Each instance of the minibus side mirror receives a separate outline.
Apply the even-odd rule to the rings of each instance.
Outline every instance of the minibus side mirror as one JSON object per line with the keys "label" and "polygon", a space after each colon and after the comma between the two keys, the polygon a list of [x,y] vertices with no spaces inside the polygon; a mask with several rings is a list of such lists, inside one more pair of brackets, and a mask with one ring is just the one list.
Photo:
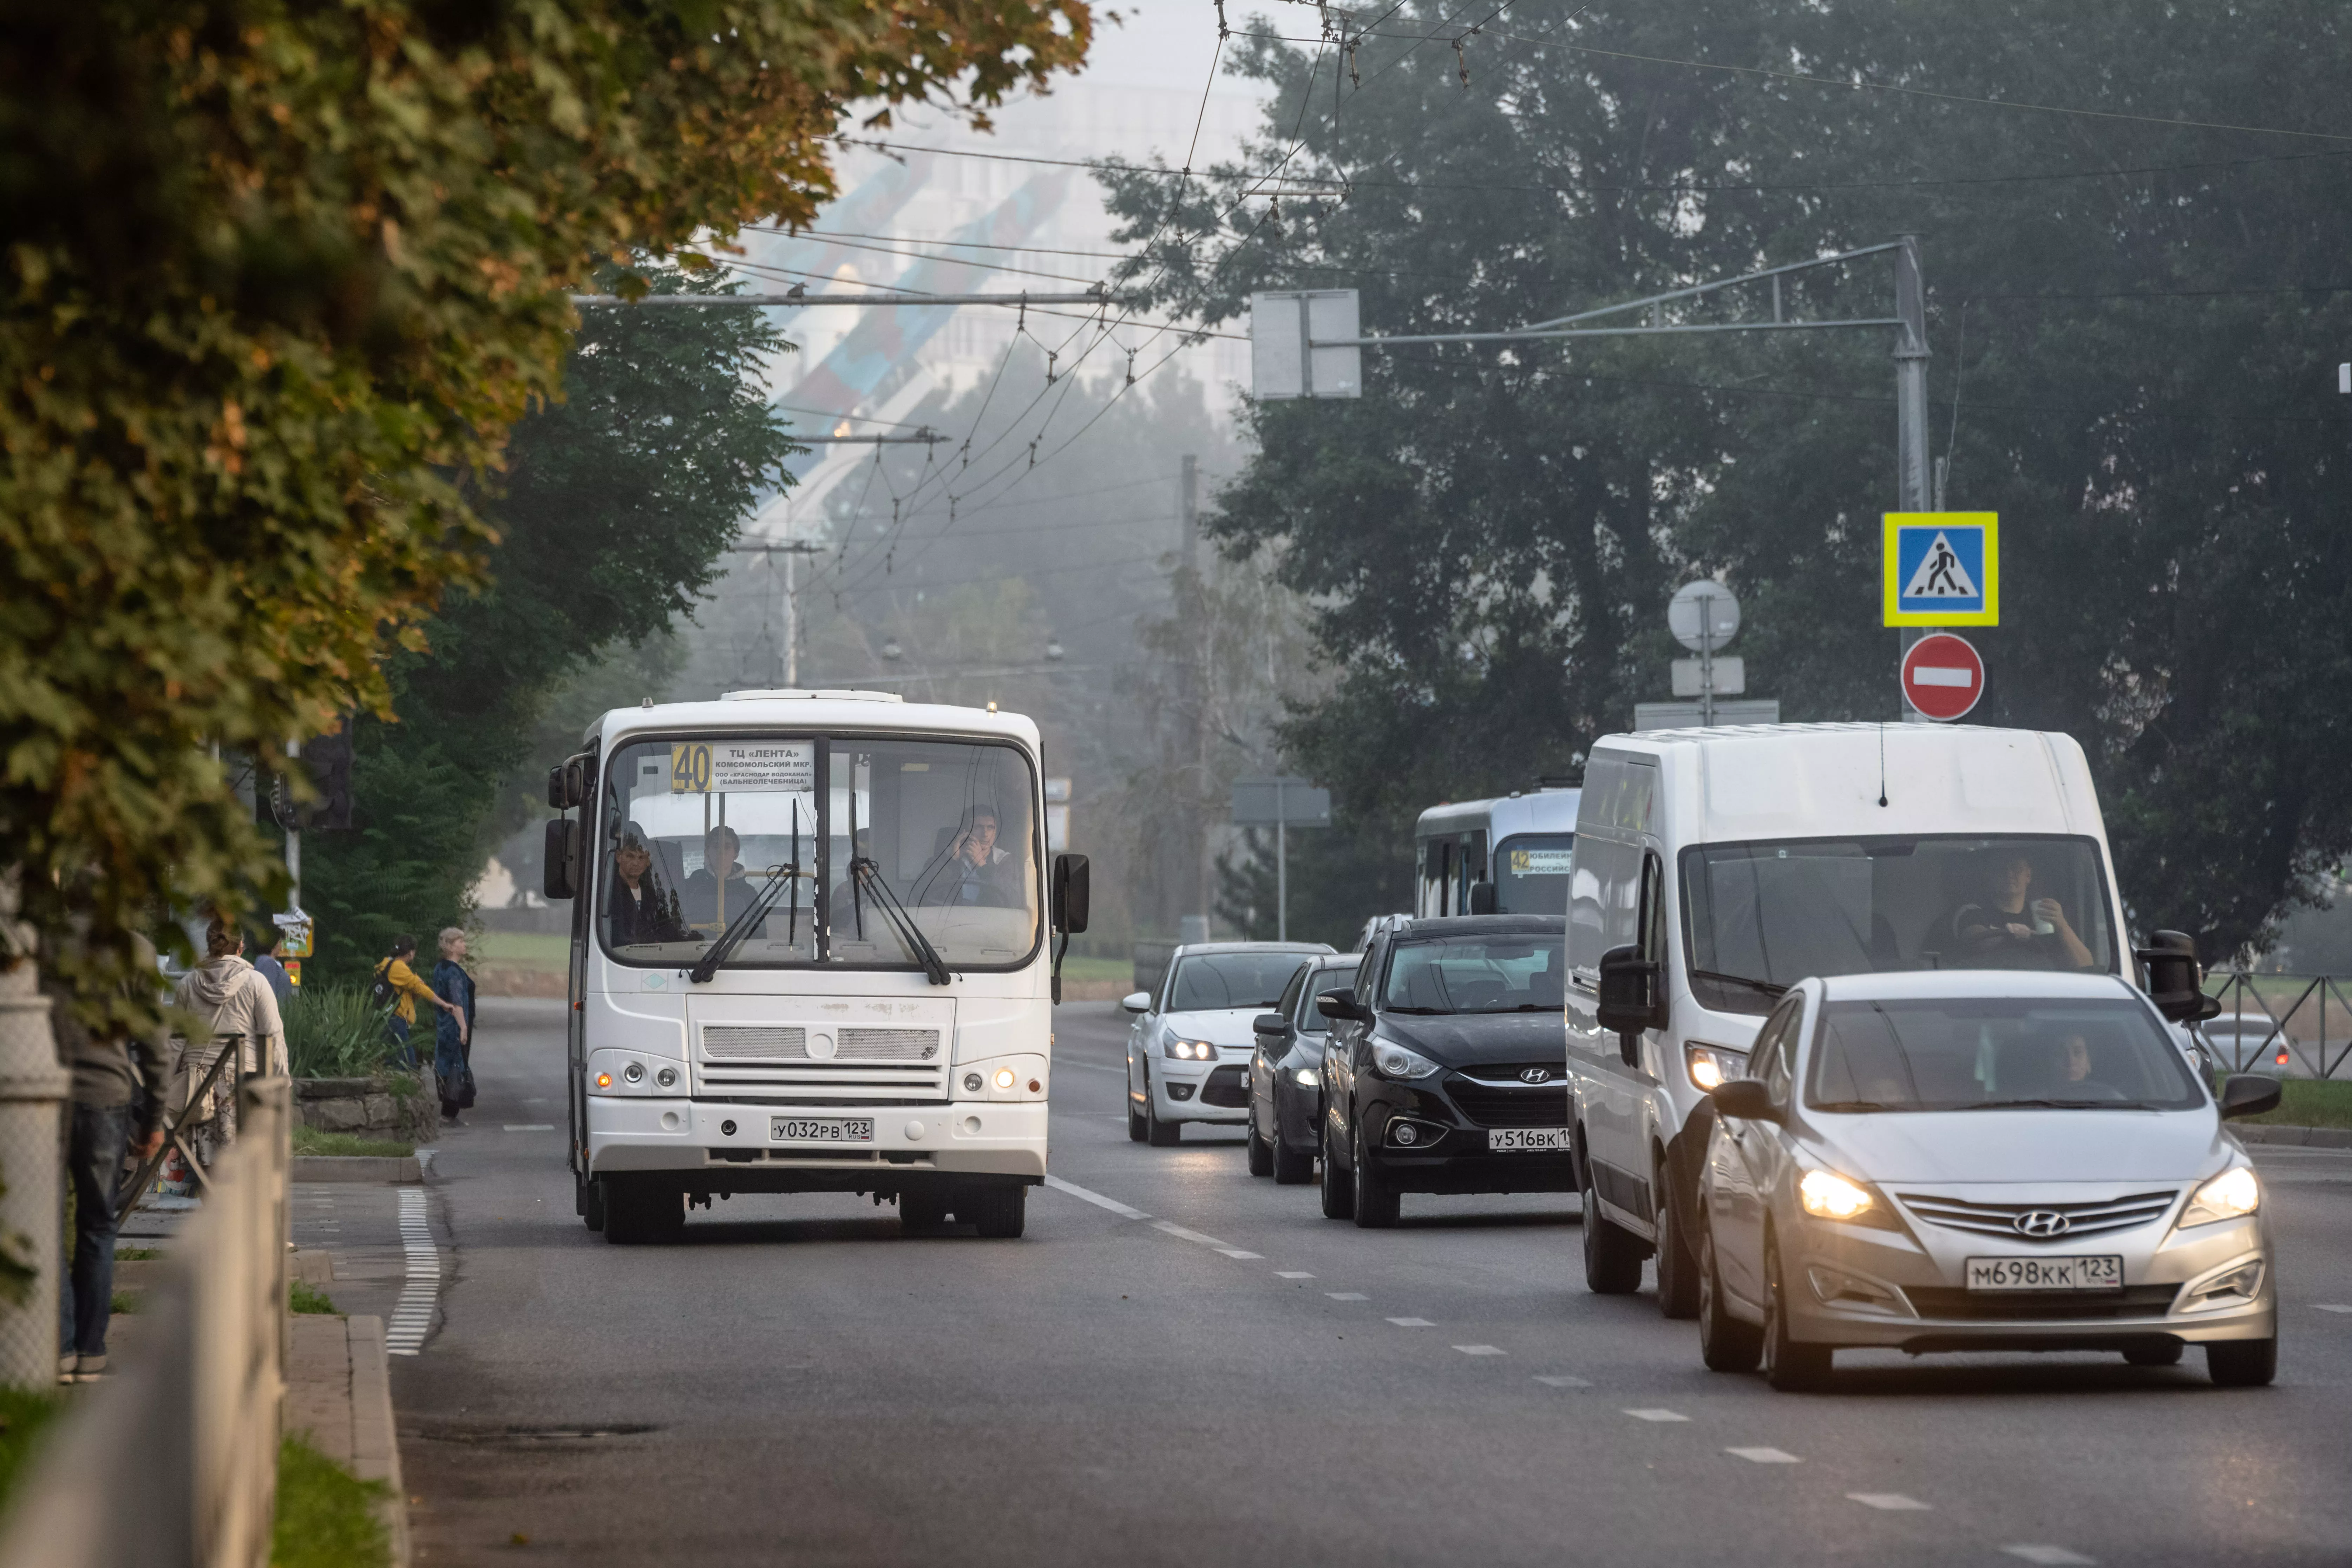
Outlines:
{"label": "minibus side mirror", "polygon": [[1622,1035],[1635,1034],[1648,1027],[1661,1026],[1657,1015],[1659,964],[1643,958],[1638,946],[1627,945],[1607,950],[1600,959],[1596,991],[1598,1022],[1603,1030]]}
{"label": "minibus side mirror", "polygon": [[1279,1041],[1287,1041],[1295,1033],[1293,1026],[1283,1014],[1271,1012],[1258,1015],[1253,1021],[1253,1033],[1262,1037],[1271,1037]]}
{"label": "minibus side mirror", "polygon": [[1090,874],[1088,858],[1084,855],[1060,854],[1054,860],[1050,899],[1051,922],[1061,932],[1054,955],[1050,987],[1051,1000],[1057,1005],[1062,1001],[1062,967],[1072,934],[1085,931],[1088,923],[1090,899]]}
{"label": "minibus side mirror", "polygon": [[[2201,989],[2201,969],[2198,963],[2193,937],[2180,931],[2160,931],[2153,934],[2152,945],[2135,952],[2146,974],[2147,994],[2163,1016],[2176,1023],[2194,1021],[2219,1012],[2218,1000],[2206,997]],[[2217,1003],[2211,1014],[2205,1010],[2209,1000]]]}
{"label": "minibus side mirror", "polygon": [[579,881],[581,830],[584,825],[579,820],[557,818],[544,824],[542,894],[551,901],[576,898]]}
{"label": "minibus side mirror", "polygon": [[1469,886],[1467,897],[1467,913],[1474,915],[1486,915],[1497,912],[1496,887],[1492,881],[1482,880],[1474,882]]}
{"label": "minibus side mirror", "polygon": [[2227,1120],[2259,1115],[2276,1109],[2282,1101],[2283,1089],[2279,1080],[2263,1075],[2241,1074],[2224,1079],[2219,1106],[2221,1119]]}
{"label": "minibus side mirror", "polygon": [[1318,1012],[1325,1018],[1338,1021],[1370,1022],[1371,1013],[1359,1002],[1352,988],[1340,987],[1318,994],[1316,1005]]}
{"label": "minibus side mirror", "polygon": [[1759,1079],[1741,1079],[1726,1081],[1709,1093],[1717,1116],[1747,1121],[1779,1122],[1783,1120],[1782,1111],[1772,1101],[1768,1086]]}

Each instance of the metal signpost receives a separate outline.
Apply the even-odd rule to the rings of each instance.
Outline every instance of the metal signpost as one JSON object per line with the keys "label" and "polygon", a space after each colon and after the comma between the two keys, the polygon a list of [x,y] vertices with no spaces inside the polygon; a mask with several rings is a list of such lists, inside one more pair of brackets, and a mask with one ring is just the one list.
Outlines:
{"label": "metal signpost", "polygon": [[1286,827],[1328,827],[1330,824],[1330,797],[1328,790],[1313,786],[1304,778],[1277,776],[1270,779],[1235,781],[1233,791],[1232,821],[1240,826],[1274,826],[1276,830],[1277,868],[1277,940],[1286,941]]}
{"label": "metal signpost", "polygon": [[[1970,698],[1958,712],[1945,712],[1948,700],[1921,703],[1911,675],[1913,658],[1928,628],[1999,625],[2000,588],[1998,514],[1990,512],[1900,511],[1885,513],[1883,520],[1882,595],[1884,625],[1902,630],[1901,685],[1906,721],[1948,721],[1972,708],[1982,689],[1982,665],[1973,647],[1958,638],[1946,639],[1965,647],[1977,673]],[[1930,668],[1946,668],[1951,661],[1939,658]]]}
{"label": "metal signpost", "polygon": [[1675,593],[1668,607],[1669,628],[1679,643],[1700,656],[1696,660],[1674,661],[1674,694],[1678,697],[1696,696],[1700,699],[1701,724],[1712,727],[1716,721],[1716,697],[1738,695],[1744,691],[1744,663],[1735,658],[1717,659],[1716,650],[1734,639],[1741,624],[1737,598],[1721,584],[1704,579],[1687,584]]}

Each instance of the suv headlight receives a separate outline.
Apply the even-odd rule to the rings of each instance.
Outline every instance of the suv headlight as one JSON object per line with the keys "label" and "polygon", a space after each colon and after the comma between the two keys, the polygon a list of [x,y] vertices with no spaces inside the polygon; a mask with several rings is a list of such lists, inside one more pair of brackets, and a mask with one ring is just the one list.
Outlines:
{"label": "suv headlight", "polygon": [[1164,1046],[1164,1053],[1172,1059],[1215,1061],[1218,1057],[1218,1048],[1213,1043],[1203,1040],[1189,1040],[1171,1037]]}
{"label": "suv headlight", "polygon": [[1809,1169],[1798,1184],[1798,1196],[1803,1210],[1812,1217],[1876,1228],[1898,1228],[1887,1209],[1868,1188],[1824,1169]]}
{"label": "suv headlight", "polygon": [[1320,1088],[1319,1068],[1312,1067],[1302,1067],[1293,1069],[1294,1081],[1299,1086],[1305,1088]]}
{"label": "suv headlight", "polygon": [[1748,1052],[1693,1041],[1685,1045],[1686,1071],[1691,1083],[1701,1091],[1710,1091],[1723,1083],[1747,1076]]}
{"label": "suv headlight", "polygon": [[2179,1228],[2187,1228],[2241,1217],[2258,1211],[2261,1198],[2260,1183],[2253,1171],[2246,1166],[2235,1166],[2207,1181],[2196,1191],[2179,1223]]}
{"label": "suv headlight", "polygon": [[1401,1046],[1383,1042],[1375,1044],[1373,1050],[1373,1066],[1381,1076],[1395,1079],[1410,1080],[1428,1077],[1440,1070],[1438,1065]]}

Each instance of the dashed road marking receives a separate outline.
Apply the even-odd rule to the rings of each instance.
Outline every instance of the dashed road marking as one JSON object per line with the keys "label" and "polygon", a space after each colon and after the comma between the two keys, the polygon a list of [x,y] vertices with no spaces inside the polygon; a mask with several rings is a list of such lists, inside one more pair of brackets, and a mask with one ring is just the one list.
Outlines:
{"label": "dashed road marking", "polygon": [[1263,1255],[1243,1249],[1221,1247],[1214,1249],[1229,1258],[1240,1260],[1263,1260]]}
{"label": "dashed road marking", "polygon": [[1310,1279],[1316,1277],[1312,1273],[1299,1271],[1276,1271],[1276,1277],[1286,1279]]}
{"label": "dashed road marking", "polygon": [[1147,1219],[1150,1217],[1141,1211],[1049,1173],[1044,1178],[1046,1187],[1066,1194],[1129,1219]]}
{"label": "dashed road marking", "polygon": [[1655,1423],[1684,1423],[1690,1419],[1687,1415],[1669,1409],[1660,1408],[1627,1408],[1621,1413],[1640,1420]]}
{"label": "dashed road marking", "polygon": [[386,1350],[388,1354],[414,1356],[419,1353],[431,1324],[440,1280],[439,1259],[430,1232],[425,1194],[420,1186],[403,1186],[398,1193],[399,1226],[405,1260],[405,1280],[386,1328]]}
{"label": "dashed road marking", "polygon": [[1931,1506],[1904,1494],[1870,1492],[1854,1492],[1844,1494],[1849,1500],[1876,1510],[1894,1511],[1929,1510]]}
{"label": "dashed road marking", "polygon": [[2032,1563],[2049,1565],[2084,1565],[2095,1563],[2095,1559],[2053,1544],[2021,1543],[2003,1546],[2000,1550],[2005,1553]]}
{"label": "dashed road marking", "polygon": [[1359,1292],[1349,1292],[1333,1291],[1326,1293],[1328,1298],[1335,1300],[1350,1301],[1364,1301],[1369,1300],[1368,1295]]}
{"label": "dashed road marking", "polygon": [[1432,1321],[1417,1317],[1391,1317],[1385,1320],[1396,1327],[1413,1328],[1435,1326]]}
{"label": "dashed road marking", "polygon": [[553,1123],[528,1123],[526,1124],[504,1124],[502,1130],[508,1132],[537,1132],[556,1131]]}
{"label": "dashed road marking", "polygon": [[1563,1374],[1536,1374],[1532,1380],[1553,1388],[1587,1388],[1592,1386],[1588,1380]]}
{"label": "dashed road marking", "polygon": [[1155,1219],[1150,1222],[1155,1228],[1180,1238],[1222,1251],[1226,1250],[1229,1245],[1218,1239],[1177,1225],[1163,1219]]}
{"label": "dashed road marking", "polygon": [[2316,1310],[2331,1313],[2352,1314],[2352,1304],[2320,1303],[2315,1305]]}
{"label": "dashed road marking", "polygon": [[1801,1462],[1799,1457],[1771,1447],[1731,1447],[1725,1451],[1734,1456],[1758,1464],[1794,1464]]}
{"label": "dashed road marking", "polygon": [[1465,1344],[1453,1346],[1457,1352],[1473,1356],[1499,1356],[1507,1353],[1498,1347],[1486,1344]]}

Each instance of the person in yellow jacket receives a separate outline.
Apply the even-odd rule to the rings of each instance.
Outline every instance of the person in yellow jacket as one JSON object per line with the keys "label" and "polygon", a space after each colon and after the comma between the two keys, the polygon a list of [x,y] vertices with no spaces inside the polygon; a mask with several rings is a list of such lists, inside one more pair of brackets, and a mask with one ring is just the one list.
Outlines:
{"label": "person in yellow jacket", "polygon": [[[443,999],[416,974],[407,961],[415,955],[417,944],[414,936],[396,936],[388,954],[376,967],[372,997],[377,1006],[390,1006],[386,1029],[401,1047],[404,1066],[416,1066],[415,1053],[407,1045],[416,1018],[416,1005],[420,1000],[452,1014],[459,1013],[455,1005]],[[461,1039],[464,1026],[462,1014],[458,1015]]]}

